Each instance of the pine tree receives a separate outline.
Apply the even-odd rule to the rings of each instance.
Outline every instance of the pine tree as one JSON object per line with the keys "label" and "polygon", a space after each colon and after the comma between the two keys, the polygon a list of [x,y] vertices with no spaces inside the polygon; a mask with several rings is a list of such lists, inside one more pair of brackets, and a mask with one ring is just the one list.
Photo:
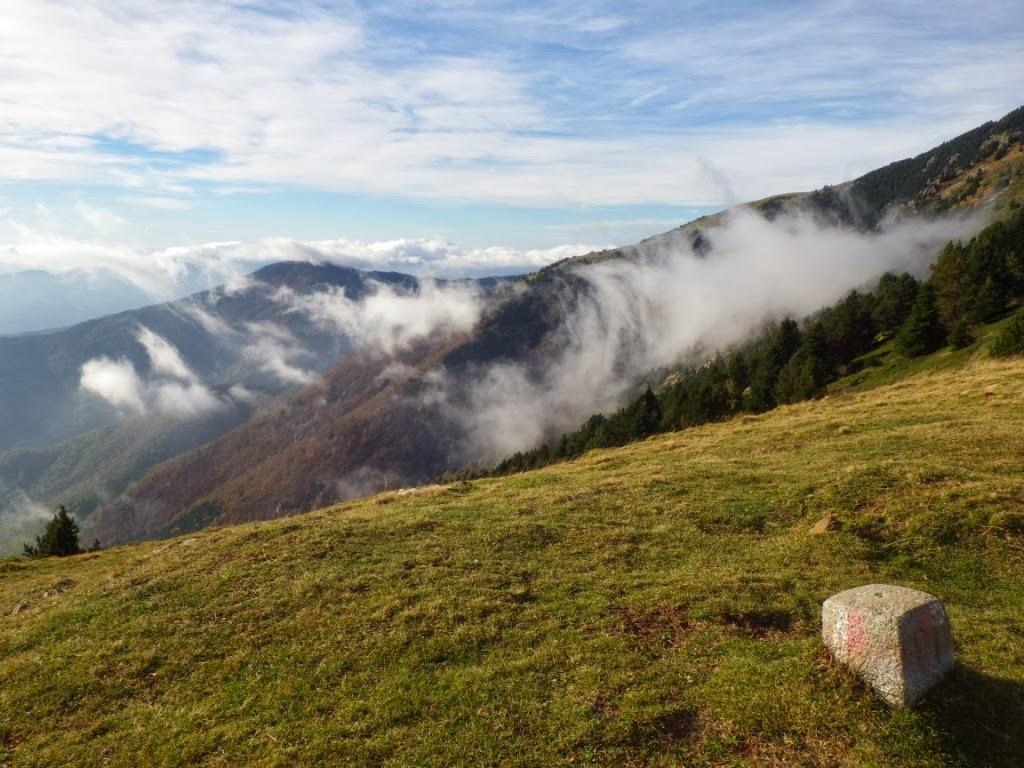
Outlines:
{"label": "pine tree", "polygon": [[874,301],[872,297],[853,290],[843,300],[826,312],[822,320],[827,337],[827,345],[831,363],[837,367],[845,364],[867,351],[870,347],[875,334],[875,326],[872,316]]}
{"label": "pine tree", "polygon": [[798,325],[791,318],[786,318],[761,346],[751,375],[749,403],[751,410],[758,411],[768,410],[776,404],[775,391],[780,372],[798,348],[800,341],[800,333]]}
{"label": "pine tree", "polygon": [[660,402],[649,385],[637,403],[635,426],[635,437],[642,438],[657,433],[661,427],[662,413]]}
{"label": "pine tree", "polygon": [[945,341],[945,332],[939,317],[935,295],[930,285],[925,284],[920,290],[910,313],[896,337],[896,345],[900,352],[909,357],[918,357],[939,349]]}
{"label": "pine tree", "polygon": [[898,276],[887,272],[882,277],[874,294],[874,306],[872,312],[872,319],[880,331],[887,333],[895,333],[905,320],[913,305],[919,286],[918,280],[908,273],[904,273]]}
{"label": "pine tree", "polygon": [[996,279],[990,274],[985,280],[980,289],[974,302],[973,319],[981,323],[988,323],[999,317],[1006,310],[1007,298],[1004,282]]}
{"label": "pine tree", "polygon": [[950,242],[943,249],[932,268],[932,275],[928,283],[934,294],[941,317],[946,326],[951,328],[956,321],[969,314],[974,296],[975,277],[971,273],[967,248],[958,242]]}
{"label": "pine tree", "polygon": [[750,377],[746,359],[740,352],[734,352],[729,356],[727,364],[727,375],[729,383],[730,403],[731,410],[738,411],[743,407],[744,394],[750,383]]}
{"label": "pine tree", "polygon": [[1007,323],[1003,328],[993,344],[991,349],[993,356],[1004,357],[1016,355],[1024,355],[1024,310],[1019,310]]}
{"label": "pine tree", "polygon": [[60,557],[79,554],[83,551],[80,547],[78,538],[79,534],[79,527],[63,505],[60,505],[54,517],[48,524],[42,535],[36,537],[35,545],[24,545],[24,555],[31,557],[45,557],[56,556]]}
{"label": "pine tree", "polygon": [[775,394],[779,403],[790,403],[812,398],[821,394],[828,377],[828,367],[826,359],[827,349],[825,330],[820,323],[815,323],[803,336],[800,347],[780,372]]}
{"label": "pine tree", "polygon": [[974,339],[970,332],[970,326],[965,318],[962,318],[954,324],[949,333],[949,342],[955,349],[962,349],[970,345]]}

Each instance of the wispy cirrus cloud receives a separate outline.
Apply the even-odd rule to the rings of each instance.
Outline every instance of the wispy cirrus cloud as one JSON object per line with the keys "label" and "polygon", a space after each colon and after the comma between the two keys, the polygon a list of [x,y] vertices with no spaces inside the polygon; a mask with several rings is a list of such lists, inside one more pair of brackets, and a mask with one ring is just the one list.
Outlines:
{"label": "wispy cirrus cloud", "polygon": [[960,4],[793,3],[635,4],[626,15],[618,3],[380,3],[368,8],[352,4],[135,1],[71,4],[47,0],[8,0],[0,33],[6,72],[1,85],[0,164],[8,181],[101,184],[134,191],[123,198],[159,210],[185,206],[196,189],[253,185],[300,186],[348,193],[543,205],[644,203],[709,204],[721,198],[699,169],[698,158],[709,158],[724,168],[744,199],[831,182],[918,150],[1015,106],[1024,90],[1024,73],[1017,63],[1024,23],[1013,4],[981,1],[966,14]]}

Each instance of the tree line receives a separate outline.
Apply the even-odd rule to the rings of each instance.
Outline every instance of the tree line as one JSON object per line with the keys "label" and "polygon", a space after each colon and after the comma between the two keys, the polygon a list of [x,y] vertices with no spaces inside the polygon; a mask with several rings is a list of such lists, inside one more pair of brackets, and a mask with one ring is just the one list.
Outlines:
{"label": "tree line", "polygon": [[[468,469],[446,475],[446,480],[516,473],[578,456],[592,449],[618,446],[659,433],[721,420],[738,413],[760,413],[780,405],[820,397],[830,382],[851,372],[856,359],[890,338],[898,351],[908,357],[924,356],[945,346],[964,347],[973,342],[975,328],[1006,315],[1013,303],[1024,297],[1024,210],[1009,219],[991,224],[968,243],[949,242],[941,252],[924,282],[907,273],[882,275],[873,291],[852,290],[834,306],[819,311],[800,323],[789,317],[761,331],[754,339],[670,378],[657,392],[649,385],[636,399],[612,414],[593,414],[580,428],[532,450],[518,452],[488,470]],[[995,355],[1024,354],[1024,309],[1010,320],[991,348]]]}

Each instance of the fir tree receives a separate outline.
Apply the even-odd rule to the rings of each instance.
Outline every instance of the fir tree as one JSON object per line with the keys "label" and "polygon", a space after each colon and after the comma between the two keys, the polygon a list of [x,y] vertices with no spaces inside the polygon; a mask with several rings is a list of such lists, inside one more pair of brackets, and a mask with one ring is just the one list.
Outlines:
{"label": "fir tree", "polygon": [[971,273],[968,249],[959,242],[950,242],[943,249],[932,268],[932,276],[928,282],[933,291],[943,323],[950,328],[961,318],[969,315],[974,295],[974,277]]}
{"label": "fir tree", "polygon": [[800,347],[780,372],[776,390],[776,399],[782,403],[790,403],[812,398],[820,395],[828,378],[828,366],[826,361],[827,349],[825,330],[820,323],[815,323],[803,336]]}
{"label": "fir tree", "polygon": [[654,434],[659,431],[661,425],[662,413],[660,402],[649,385],[637,403],[635,421],[635,437],[644,437]]}
{"label": "fir tree", "polygon": [[48,523],[44,532],[37,537],[34,545],[24,544],[24,554],[29,557],[45,557],[56,556],[60,557],[82,553],[79,543],[79,527],[63,505],[60,505],[53,519]]}
{"label": "fir tree", "polygon": [[901,326],[912,308],[920,284],[912,275],[905,273],[898,276],[887,272],[881,277],[874,295],[875,299],[872,314],[872,319],[879,330],[886,333],[895,333]]}
{"label": "fir tree", "polygon": [[730,409],[736,411],[743,407],[744,394],[750,383],[749,371],[746,359],[740,352],[734,352],[729,356],[727,364],[727,376],[729,381]]}
{"label": "fir tree", "polygon": [[956,349],[962,349],[970,345],[974,339],[970,332],[970,326],[965,318],[960,318],[953,326],[950,330],[948,342]]}
{"label": "fir tree", "polygon": [[822,320],[827,338],[827,346],[831,363],[837,367],[845,364],[867,351],[870,347],[875,334],[875,329],[872,314],[874,302],[872,297],[853,290],[835,306],[825,313]]}
{"label": "fir tree", "polygon": [[920,290],[910,313],[896,337],[896,345],[900,352],[909,357],[918,357],[939,349],[945,341],[945,334],[938,312],[935,295],[930,286],[926,284]]}
{"label": "fir tree", "polygon": [[976,297],[972,314],[974,320],[981,323],[988,323],[999,317],[1006,309],[1007,298],[1004,281],[994,279],[992,275],[988,275],[985,279]]}
{"label": "fir tree", "polygon": [[800,333],[798,325],[791,318],[786,318],[763,344],[757,357],[751,378],[750,389],[750,408],[755,411],[762,411],[770,409],[776,404],[775,393],[779,373],[798,348],[800,341]]}
{"label": "fir tree", "polygon": [[1004,357],[1016,355],[1024,355],[1024,310],[1018,310],[1003,328],[993,344],[991,349],[993,356]]}

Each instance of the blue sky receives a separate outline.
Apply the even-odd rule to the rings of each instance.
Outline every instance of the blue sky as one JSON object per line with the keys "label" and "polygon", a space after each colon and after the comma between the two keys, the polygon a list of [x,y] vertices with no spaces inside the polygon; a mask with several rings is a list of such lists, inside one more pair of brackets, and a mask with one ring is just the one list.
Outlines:
{"label": "blue sky", "polygon": [[1024,17],[1019,2],[570,2],[294,2],[154,0],[5,0],[0,23],[0,262],[53,268],[151,263],[173,271],[175,254],[195,255],[199,245],[230,240],[237,259],[244,243],[329,241],[336,257],[399,263],[412,243],[422,255],[413,268],[432,271],[506,271],[543,263],[574,249],[630,242],[736,201],[837,182],[926,148],[1024,103]]}

